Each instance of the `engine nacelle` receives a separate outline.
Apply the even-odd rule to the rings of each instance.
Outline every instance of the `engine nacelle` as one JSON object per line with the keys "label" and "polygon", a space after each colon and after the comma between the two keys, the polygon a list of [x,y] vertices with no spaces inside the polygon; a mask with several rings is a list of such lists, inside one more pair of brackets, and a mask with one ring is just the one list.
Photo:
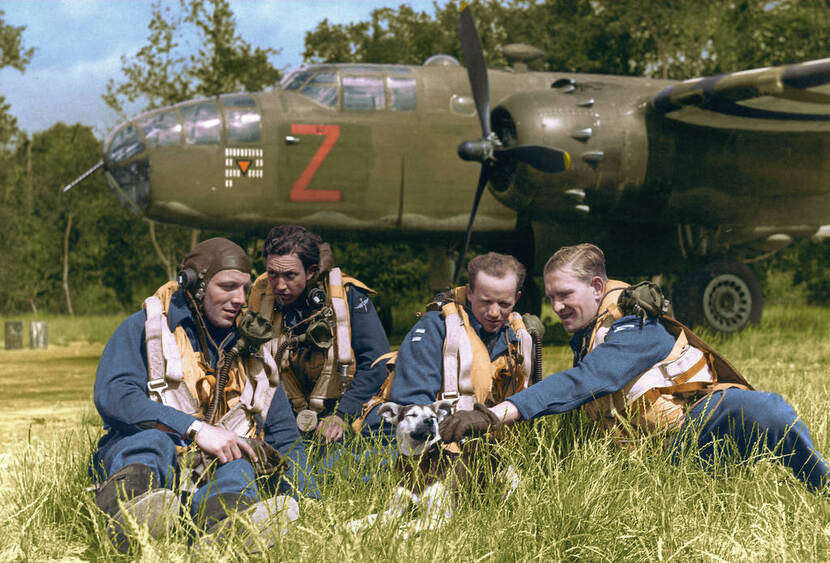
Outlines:
{"label": "engine nacelle", "polygon": [[544,173],[516,161],[500,163],[490,183],[492,194],[509,207],[549,221],[552,215],[561,220],[576,219],[596,211],[610,211],[631,192],[637,192],[642,185],[646,170],[647,141],[643,112],[634,101],[623,106],[602,95],[605,89],[615,89],[613,84],[586,84],[581,86],[564,79],[555,82],[550,90],[518,93],[503,100],[492,112],[492,127],[505,145],[540,144],[568,151],[571,157],[571,167],[568,171],[552,174]]}

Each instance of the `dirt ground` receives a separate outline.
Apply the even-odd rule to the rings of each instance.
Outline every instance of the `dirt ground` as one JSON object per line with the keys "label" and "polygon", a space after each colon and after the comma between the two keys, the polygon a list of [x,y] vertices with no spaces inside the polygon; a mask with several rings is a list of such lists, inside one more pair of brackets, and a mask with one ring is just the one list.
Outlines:
{"label": "dirt ground", "polygon": [[6,455],[17,446],[29,441],[47,440],[66,431],[70,427],[77,428],[79,424],[89,429],[91,436],[95,436],[100,426],[100,421],[92,403],[92,391],[97,364],[104,345],[75,343],[67,346],[51,346],[46,349],[0,350],[0,387],[3,391],[3,399],[0,403],[0,450]]}

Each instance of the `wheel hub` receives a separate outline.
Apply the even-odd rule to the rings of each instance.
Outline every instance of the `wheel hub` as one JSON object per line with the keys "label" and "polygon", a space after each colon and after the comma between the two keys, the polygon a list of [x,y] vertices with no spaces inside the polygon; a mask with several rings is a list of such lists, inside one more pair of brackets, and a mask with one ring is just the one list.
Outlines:
{"label": "wheel hub", "polygon": [[724,332],[733,332],[742,328],[749,322],[752,308],[752,298],[750,289],[744,280],[732,274],[722,274],[713,278],[706,286],[703,297],[703,307],[706,320],[715,329]]}

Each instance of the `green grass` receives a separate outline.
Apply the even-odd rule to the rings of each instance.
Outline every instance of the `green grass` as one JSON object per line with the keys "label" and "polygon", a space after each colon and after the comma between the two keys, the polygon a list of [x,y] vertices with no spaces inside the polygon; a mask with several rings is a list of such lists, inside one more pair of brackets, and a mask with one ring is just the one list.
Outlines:
{"label": "green grass", "polygon": [[[671,466],[659,444],[649,443],[624,451],[587,431],[587,426],[570,416],[551,417],[513,429],[516,440],[502,450],[521,475],[520,487],[509,501],[501,503],[498,489],[488,484],[475,501],[462,499],[455,518],[446,527],[403,540],[394,536],[394,525],[378,526],[353,537],[340,524],[386,508],[395,483],[387,471],[369,486],[355,477],[334,476],[322,483],[323,502],[302,502],[300,520],[275,548],[253,560],[342,561],[482,561],[577,560],[600,561],[820,561],[830,559],[830,500],[810,493],[778,464],[766,457],[756,464],[737,467],[727,458],[718,460],[712,473],[699,469],[692,454]],[[3,435],[17,437],[4,443],[0,475],[0,560],[117,559],[103,532],[107,521],[95,508],[85,468],[99,432],[89,396],[99,345],[31,351],[0,352],[1,377],[10,413],[17,407],[18,416],[2,419]],[[737,336],[709,338],[758,388],[783,394],[806,421],[820,450],[829,453],[830,355],[830,309],[769,307],[762,326],[750,328]],[[142,560],[245,560],[234,538],[197,558],[188,548],[185,528],[168,540],[156,541],[138,532]],[[546,372],[568,367],[571,353],[563,346],[545,348]],[[357,476],[377,466],[376,457],[357,465],[346,459],[339,465]],[[71,418],[57,404],[75,409]],[[43,420],[35,425],[28,411]]]}

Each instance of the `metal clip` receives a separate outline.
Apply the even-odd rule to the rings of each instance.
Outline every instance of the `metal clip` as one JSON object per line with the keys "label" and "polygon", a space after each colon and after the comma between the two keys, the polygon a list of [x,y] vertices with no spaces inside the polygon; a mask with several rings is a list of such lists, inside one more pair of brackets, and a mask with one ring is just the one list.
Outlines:
{"label": "metal clip", "polygon": [[161,402],[164,403],[163,398],[163,392],[168,389],[168,385],[165,379],[153,379],[148,381],[147,387],[149,394],[157,394]]}
{"label": "metal clip", "polygon": [[442,401],[449,401],[454,407],[459,400],[460,394],[456,391],[454,392],[448,392],[442,393],[441,398]]}

